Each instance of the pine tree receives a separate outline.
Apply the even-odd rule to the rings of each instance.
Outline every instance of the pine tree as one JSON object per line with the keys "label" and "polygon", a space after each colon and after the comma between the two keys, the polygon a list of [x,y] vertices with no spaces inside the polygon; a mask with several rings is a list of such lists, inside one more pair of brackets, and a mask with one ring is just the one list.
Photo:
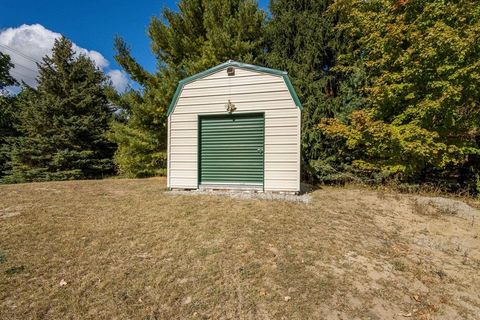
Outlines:
{"label": "pine tree", "polygon": [[106,139],[105,134],[112,115],[105,92],[108,82],[106,76],[95,66],[94,62],[84,55],[76,55],[69,40],[63,37],[55,40],[51,57],[46,55],[38,66],[39,72],[37,89],[27,88],[19,101],[18,128],[22,135],[15,141],[11,154],[11,170],[5,179],[9,182],[59,180],[93,178],[112,173],[112,163],[113,145]]}
{"label": "pine tree", "polygon": [[342,97],[342,78],[333,70],[337,63],[337,56],[343,49],[348,41],[336,28],[342,17],[340,11],[330,9],[334,0],[271,0],[270,4],[271,18],[266,29],[267,51],[264,58],[267,65],[274,68],[288,71],[290,76],[304,107],[302,114],[302,164],[304,178],[311,180],[342,179],[335,175],[336,170],[333,166],[337,159],[335,155],[336,143],[334,139],[327,140],[321,133],[317,126],[321,118],[339,116],[345,113],[345,108],[350,108],[358,103],[355,91]]}
{"label": "pine tree", "polygon": [[16,136],[17,132],[14,126],[15,120],[15,109],[14,105],[15,101],[15,97],[10,95],[5,88],[7,86],[16,85],[17,83],[15,79],[10,74],[10,70],[13,66],[8,55],[0,52],[0,180],[7,169],[8,155],[9,154],[7,141],[12,137]]}
{"label": "pine tree", "polygon": [[6,94],[3,91],[6,86],[9,86],[17,84],[16,80],[10,75],[10,69],[14,66],[11,62],[10,56],[1,52],[0,53],[0,92],[2,97]]}
{"label": "pine tree", "polygon": [[166,111],[170,103],[179,80],[230,59],[253,64],[262,53],[263,43],[263,31],[266,15],[258,6],[256,2],[251,0],[183,0],[178,3],[178,10],[165,9],[161,18],[153,17],[148,30],[152,50],[157,60],[158,70],[153,74],[147,72],[134,60],[126,43],[118,37],[115,42],[117,53],[116,60],[124,68],[131,78],[142,86],[142,90],[138,91],[132,90],[121,97],[122,105],[129,105],[124,119],[115,123],[109,137],[119,145],[114,160],[124,175],[135,177],[165,174],[166,160]]}

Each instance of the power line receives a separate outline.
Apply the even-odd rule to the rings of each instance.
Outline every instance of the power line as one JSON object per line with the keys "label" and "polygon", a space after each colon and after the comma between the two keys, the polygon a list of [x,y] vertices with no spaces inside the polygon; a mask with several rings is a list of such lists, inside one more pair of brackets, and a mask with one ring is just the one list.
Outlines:
{"label": "power line", "polygon": [[[33,72],[37,73],[38,71],[38,69],[32,69],[32,68],[17,62],[13,62],[11,63],[16,67],[18,66]],[[14,49],[9,47],[2,44],[0,44],[1,47],[8,47],[8,49],[14,51]],[[36,62],[36,60],[32,59],[29,59],[29,61]],[[29,57],[25,55],[21,55],[28,59]],[[21,53],[17,51],[16,53],[19,54]]]}
{"label": "power line", "polygon": [[[34,58],[31,57],[18,50],[6,45],[0,43],[0,47],[15,53],[24,58],[34,63],[40,63],[39,61]],[[23,73],[18,70],[14,69],[9,70],[11,73],[16,74],[18,78],[33,80],[31,81],[37,82],[37,80],[34,76]],[[35,70],[22,64],[14,62],[12,62],[15,68],[18,66],[33,72],[38,73],[38,70]]]}
{"label": "power line", "polygon": [[[32,81],[36,83],[37,81],[36,79],[30,76],[22,75],[24,74],[17,73],[16,76],[18,81],[27,80]],[[15,73],[14,74],[15,76]]]}
{"label": "power line", "polygon": [[10,72],[15,74],[19,77],[23,78],[27,78],[31,80],[37,81],[36,78],[30,75],[25,74],[13,69],[11,70],[10,71]]}
{"label": "power line", "polygon": [[17,63],[13,63],[14,67],[17,67],[18,66],[33,72],[38,73],[38,69],[36,70],[33,69],[24,65]]}
{"label": "power line", "polygon": [[26,59],[31,61],[35,63],[41,63],[40,61],[36,60],[37,59],[31,57],[20,51],[9,46],[2,44],[0,44],[0,48],[1,47],[16,53]]}

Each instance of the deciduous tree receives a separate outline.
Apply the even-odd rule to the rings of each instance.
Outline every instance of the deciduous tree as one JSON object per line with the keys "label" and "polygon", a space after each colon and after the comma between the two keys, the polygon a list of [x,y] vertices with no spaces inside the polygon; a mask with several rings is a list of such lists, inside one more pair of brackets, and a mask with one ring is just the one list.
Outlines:
{"label": "deciduous tree", "polygon": [[455,1],[429,0],[404,1],[392,0],[363,1],[359,0],[340,0],[334,4],[339,8],[348,6],[348,18],[337,28],[356,41],[340,55],[336,69],[339,73],[348,75],[360,65],[364,69],[368,80],[357,91],[365,96],[364,112],[352,114],[348,119],[341,119],[324,121],[321,127],[328,136],[343,137],[355,164],[374,172],[384,172],[407,181],[425,182],[430,179],[437,183],[442,177],[455,182],[452,186],[473,185],[473,180],[479,168],[480,138],[480,41],[480,7],[476,1],[468,0]]}

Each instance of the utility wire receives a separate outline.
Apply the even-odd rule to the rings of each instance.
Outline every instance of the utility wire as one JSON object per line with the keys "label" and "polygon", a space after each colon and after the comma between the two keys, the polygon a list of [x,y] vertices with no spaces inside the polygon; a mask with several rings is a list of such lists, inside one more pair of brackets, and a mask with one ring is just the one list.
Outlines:
{"label": "utility wire", "polygon": [[[41,62],[34,58],[22,52],[7,45],[1,44],[0,43],[0,47],[15,53],[24,58],[34,63],[41,63]],[[17,75],[17,77],[19,77],[24,79],[28,79],[32,81],[37,82],[37,79],[33,76],[23,73],[15,69],[11,69],[10,72]],[[37,73],[38,73],[38,70],[35,70],[22,64],[13,62],[14,67],[18,66],[30,71]]]}
{"label": "utility wire", "polygon": [[10,72],[16,74],[18,77],[27,78],[31,80],[37,81],[36,78],[30,75],[25,74],[13,69],[11,70],[10,71]]}
{"label": "utility wire", "polygon": [[40,61],[36,60],[37,59],[31,57],[20,51],[9,46],[2,44],[0,44],[0,47],[4,48],[4,49],[12,51],[26,59],[31,61],[35,63],[41,63]]}
{"label": "utility wire", "polygon": [[13,63],[14,67],[21,67],[28,70],[33,72],[38,73],[38,69],[36,70],[21,64],[17,63]]}

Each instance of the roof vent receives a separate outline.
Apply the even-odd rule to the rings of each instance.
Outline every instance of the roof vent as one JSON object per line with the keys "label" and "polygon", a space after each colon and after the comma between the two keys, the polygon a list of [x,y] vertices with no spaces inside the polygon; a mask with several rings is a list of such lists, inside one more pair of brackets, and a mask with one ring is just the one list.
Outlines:
{"label": "roof vent", "polygon": [[230,66],[230,67],[227,68],[227,72],[228,76],[234,76],[235,74],[235,68]]}

